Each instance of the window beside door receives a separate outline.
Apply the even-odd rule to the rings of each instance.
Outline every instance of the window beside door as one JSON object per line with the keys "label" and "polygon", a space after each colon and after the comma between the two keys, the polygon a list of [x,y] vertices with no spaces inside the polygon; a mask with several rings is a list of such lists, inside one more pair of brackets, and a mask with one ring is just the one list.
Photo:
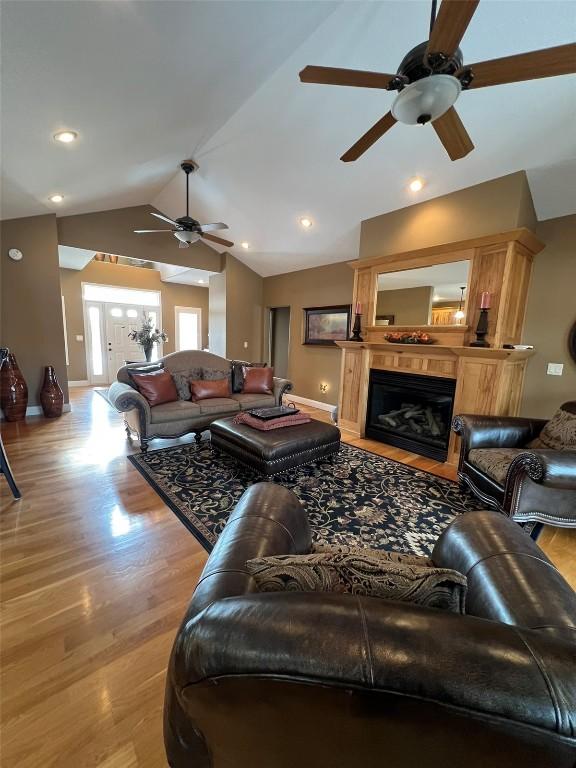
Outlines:
{"label": "window beside door", "polygon": [[175,307],[175,351],[190,350],[199,350],[202,346],[201,323],[202,316],[200,308],[182,307]]}

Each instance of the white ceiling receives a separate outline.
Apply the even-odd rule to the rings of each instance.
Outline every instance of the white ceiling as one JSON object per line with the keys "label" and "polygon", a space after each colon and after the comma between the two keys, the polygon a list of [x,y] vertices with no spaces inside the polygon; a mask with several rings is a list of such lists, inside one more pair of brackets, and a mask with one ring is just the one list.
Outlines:
{"label": "white ceiling", "polygon": [[[183,175],[175,170],[181,160],[192,155],[201,168],[191,180],[192,213],[202,221],[227,221],[234,254],[264,276],[357,257],[360,220],[526,168],[540,219],[575,212],[573,165],[566,162],[576,156],[576,77],[568,76],[464,92],[457,108],[477,148],[465,159],[451,163],[430,127],[397,126],[356,163],[344,164],[337,158],[392,105],[392,94],[380,91],[299,84],[298,71],[308,63],[393,71],[409,48],[427,38],[429,2],[174,2],[166,0],[147,2],[3,2],[3,216],[22,216],[54,210],[67,214],[150,202],[172,217],[184,213]],[[524,3],[482,0],[461,45],[467,63],[572,41],[576,19],[576,3],[539,0]],[[50,134],[65,126],[79,131],[82,139],[74,146],[55,146]],[[428,181],[417,197],[407,191],[406,181],[417,174]],[[48,203],[47,196],[57,191],[66,196],[61,207]],[[306,232],[297,223],[303,214],[311,217],[315,225]],[[238,246],[244,239],[251,244],[247,252]]]}
{"label": "white ceiling", "polygon": [[470,261],[460,261],[422,268],[379,274],[378,279],[378,290],[383,291],[405,289],[427,286],[432,286],[434,290],[434,301],[446,301],[459,299],[461,294],[460,288],[467,285]]}

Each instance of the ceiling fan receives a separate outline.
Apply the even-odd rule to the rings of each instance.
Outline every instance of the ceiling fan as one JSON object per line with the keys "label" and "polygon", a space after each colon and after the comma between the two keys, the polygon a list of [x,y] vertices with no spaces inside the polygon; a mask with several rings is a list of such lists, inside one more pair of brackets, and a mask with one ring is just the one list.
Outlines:
{"label": "ceiling fan", "polygon": [[399,91],[390,111],[369,129],[340,159],[345,162],[355,161],[397,122],[413,125],[431,123],[438,137],[452,160],[463,158],[475,148],[453,105],[463,90],[562,75],[576,72],[576,44],[569,44],[477,63],[464,65],[462,53],[458,47],[480,0],[443,0],[436,18],[436,0],[432,0],[429,40],[411,49],[402,61],[395,75],[375,72],[318,66],[306,66],[299,74],[301,82],[392,90]]}
{"label": "ceiling fan", "polygon": [[137,234],[145,234],[161,232],[172,232],[179,241],[179,248],[188,248],[190,244],[195,242],[201,238],[230,248],[235,244],[228,240],[210,234],[211,231],[229,228],[225,223],[219,223],[201,224],[189,215],[189,175],[199,167],[191,161],[185,161],[180,166],[186,175],[186,215],[174,220],[162,214],[153,212],[151,215],[173,225],[174,229],[150,230],[133,230]]}

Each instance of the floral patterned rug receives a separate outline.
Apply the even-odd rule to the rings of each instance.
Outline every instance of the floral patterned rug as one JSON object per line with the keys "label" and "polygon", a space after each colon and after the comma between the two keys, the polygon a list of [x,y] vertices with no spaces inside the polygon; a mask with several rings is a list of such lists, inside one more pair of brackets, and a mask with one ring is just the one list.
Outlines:
{"label": "floral patterned rug", "polygon": [[[376,455],[344,443],[338,455],[279,474],[273,481],[292,489],[307,511],[315,539],[320,543],[345,544],[428,555],[440,533],[456,515],[483,507],[472,495],[453,482]],[[211,550],[240,497],[247,487],[264,479],[256,472],[238,464],[236,460],[212,449],[209,440],[197,444],[189,444],[127,456],[165,502],[207,550]]]}

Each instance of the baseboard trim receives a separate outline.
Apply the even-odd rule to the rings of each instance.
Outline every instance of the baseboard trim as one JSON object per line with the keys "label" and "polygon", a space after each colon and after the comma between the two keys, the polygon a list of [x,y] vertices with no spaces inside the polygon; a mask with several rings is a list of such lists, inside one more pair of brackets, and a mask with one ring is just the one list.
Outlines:
{"label": "baseboard trim", "polygon": [[89,381],[87,380],[77,380],[75,381],[68,381],[68,387],[80,387],[89,386]]}
{"label": "baseboard trim", "polygon": [[335,404],[326,403],[319,401],[295,395],[289,392],[284,395],[284,399],[287,401],[291,401],[329,412],[332,412],[336,406]]}
{"label": "baseboard trim", "polygon": [[[35,405],[27,407],[25,417],[43,416],[43,410],[41,405]],[[63,406],[63,413],[71,412],[71,404],[66,402]],[[0,421],[5,421],[4,415],[0,412]]]}

